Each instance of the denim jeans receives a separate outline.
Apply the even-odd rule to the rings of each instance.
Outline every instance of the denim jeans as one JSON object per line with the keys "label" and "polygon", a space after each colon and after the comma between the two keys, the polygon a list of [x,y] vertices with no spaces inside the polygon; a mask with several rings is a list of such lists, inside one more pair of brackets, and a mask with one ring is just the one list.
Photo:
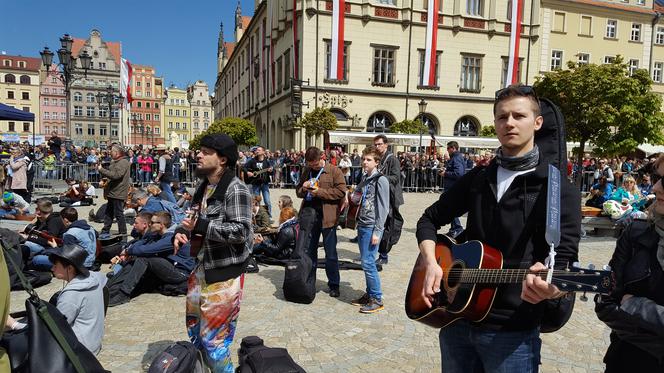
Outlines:
{"label": "denim jeans", "polygon": [[267,206],[269,216],[272,218],[269,186],[267,183],[263,183],[265,184],[255,185],[251,186],[253,195],[261,195],[262,193],[263,204]]}
{"label": "denim jeans", "polygon": [[18,210],[14,208],[12,209],[7,210],[5,209],[0,209],[0,218],[3,218],[8,215],[16,215],[18,214]]}
{"label": "denim jeans", "polygon": [[[313,224],[311,240],[309,247],[309,255],[313,263],[315,270],[318,260],[318,244],[321,233],[322,233],[325,253],[325,269],[328,280],[328,287],[337,289],[339,288],[340,280],[339,267],[337,249],[337,243],[336,226],[331,228],[322,228],[322,214],[317,214],[317,221]],[[315,276],[316,271],[312,270],[312,275]]]}
{"label": "denim jeans", "polygon": [[358,244],[360,252],[362,269],[364,271],[366,283],[366,293],[371,297],[380,300],[382,299],[381,283],[375,262],[378,249],[378,244],[375,245],[371,244],[371,241],[373,233],[373,227],[359,226],[358,229]]}
{"label": "denim jeans", "polygon": [[538,373],[540,359],[541,341],[538,328],[524,331],[497,331],[484,329],[473,325],[469,322],[464,320],[459,320],[441,330],[439,338],[441,351],[442,371],[446,373],[510,373],[514,372],[525,373]]}
{"label": "denim jeans", "polygon": [[166,182],[160,181],[159,185],[161,190],[166,193],[167,200],[174,203],[177,203],[173,194],[171,187],[170,182]]}
{"label": "denim jeans", "polygon": [[38,253],[43,253],[46,248],[34,242],[30,241],[26,241],[24,244],[30,251],[31,254],[38,254],[33,256],[30,262],[30,266],[35,269],[42,271],[50,271],[53,265],[50,261],[47,255],[40,254]]}
{"label": "denim jeans", "polygon": [[151,182],[151,175],[152,177],[151,171],[141,170],[139,170],[139,180],[140,182],[149,183]]}

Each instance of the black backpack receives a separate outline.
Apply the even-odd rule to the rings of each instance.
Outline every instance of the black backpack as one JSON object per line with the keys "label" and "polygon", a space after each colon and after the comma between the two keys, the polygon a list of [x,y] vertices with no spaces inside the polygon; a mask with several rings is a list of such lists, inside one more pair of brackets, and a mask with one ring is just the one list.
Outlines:
{"label": "black backpack", "polygon": [[204,372],[202,354],[191,342],[185,341],[178,341],[168,347],[162,352],[157,355],[152,361],[147,373],[200,373]]}
{"label": "black backpack", "polygon": [[308,248],[312,239],[312,233],[313,223],[316,219],[316,211],[312,208],[308,207],[302,209],[298,217],[299,225],[295,247],[289,259],[285,261],[285,270],[283,286],[284,297],[288,301],[299,303],[308,304],[312,303],[315,298],[316,292],[316,267],[312,261],[308,254]]}
{"label": "black backpack", "polygon": [[294,361],[285,348],[272,348],[265,346],[263,340],[256,336],[243,337],[238,353],[239,363],[235,373],[303,373],[306,371]]}

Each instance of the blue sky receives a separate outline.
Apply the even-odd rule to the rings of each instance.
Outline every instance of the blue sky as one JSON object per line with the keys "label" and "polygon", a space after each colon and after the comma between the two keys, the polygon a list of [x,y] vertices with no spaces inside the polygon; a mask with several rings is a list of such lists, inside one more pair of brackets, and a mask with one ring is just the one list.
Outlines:
{"label": "blue sky", "polygon": [[[59,48],[59,37],[66,33],[79,38],[87,38],[91,29],[98,28],[104,40],[122,42],[123,57],[133,63],[155,66],[158,75],[163,75],[165,85],[175,84],[181,88],[197,80],[206,80],[212,91],[216,77],[216,48],[220,21],[224,23],[225,40],[233,41],[234,15],[238,0],[139,1],[116,0],[107,2],[99,1],[76,2],[72,1],[58,2],[39,0],[2,0],[2,30],[0,34],[0,50],[12,55],[39,57],[39,52],[46,44],[53,52]],[[254,0],[241,0],[243,15],[253,15]]]}

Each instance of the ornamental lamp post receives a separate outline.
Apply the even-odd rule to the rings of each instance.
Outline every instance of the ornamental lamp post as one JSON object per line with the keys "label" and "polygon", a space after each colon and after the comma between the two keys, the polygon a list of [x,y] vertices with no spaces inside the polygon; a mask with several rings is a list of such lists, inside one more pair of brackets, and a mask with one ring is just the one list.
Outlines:
{"label": "ornamental lamp post", "polygon": [[[87,72],[91,66],[92,58],[85,49],[77,58],[73,56],[72,50],[73,44],[73,40],[69,34],[65,34],[60,38],[61,48],[57,50],[59,61],[55,70],[51,70],[54,54],[46,45],[40,53],[41,59],[46,71],[46,77],[53,75],[57,77],[63,84],[65,89],[66,111],[66,120],[67,136],[71,136],[70,125],[70,116],[69,111],[70,107],[70,90],[73,83],[77,80],[87,76]],[[79,69],[83,69],[83,76],[75,74]],[[80,60],[80,66],[77,67],[76,60]]]}
{"label": "ornamental lamp post", "polygon": [[119,94],[115,94],[114,88],[109,84],[105,92],[99,92],[96,96],[97,103],[101,106],[104,104],[106,104],[108,108],[109,126],[108,131],[109,129],[109,146],[112,142],[112,113],[115,100],[119,100],[123,97]]}
{"label": "ornamental lamp post", "polygon": [[422,152],[422,139],[424,124],[424,113],[426,112],[427,102],[422,98],[418,104],[419,110],[420,115],[419,115],[421,126],[420,125],[419,138],[419,150],[421,154]]}

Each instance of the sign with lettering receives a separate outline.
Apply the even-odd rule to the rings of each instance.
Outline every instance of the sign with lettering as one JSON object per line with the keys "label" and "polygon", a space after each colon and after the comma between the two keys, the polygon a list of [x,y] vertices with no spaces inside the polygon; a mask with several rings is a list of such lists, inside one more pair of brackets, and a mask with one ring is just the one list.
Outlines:
{"label": "sign with lettering", "polygon": [[336,107],[345,109],[349,104],[353,102],[353,99],[348,97],[345,95],[338,95],[340,94],[331,95],[328,91],[319,96],[319,101],[321,101],[321,106],[324,108],[329,107],[331,108]]}

